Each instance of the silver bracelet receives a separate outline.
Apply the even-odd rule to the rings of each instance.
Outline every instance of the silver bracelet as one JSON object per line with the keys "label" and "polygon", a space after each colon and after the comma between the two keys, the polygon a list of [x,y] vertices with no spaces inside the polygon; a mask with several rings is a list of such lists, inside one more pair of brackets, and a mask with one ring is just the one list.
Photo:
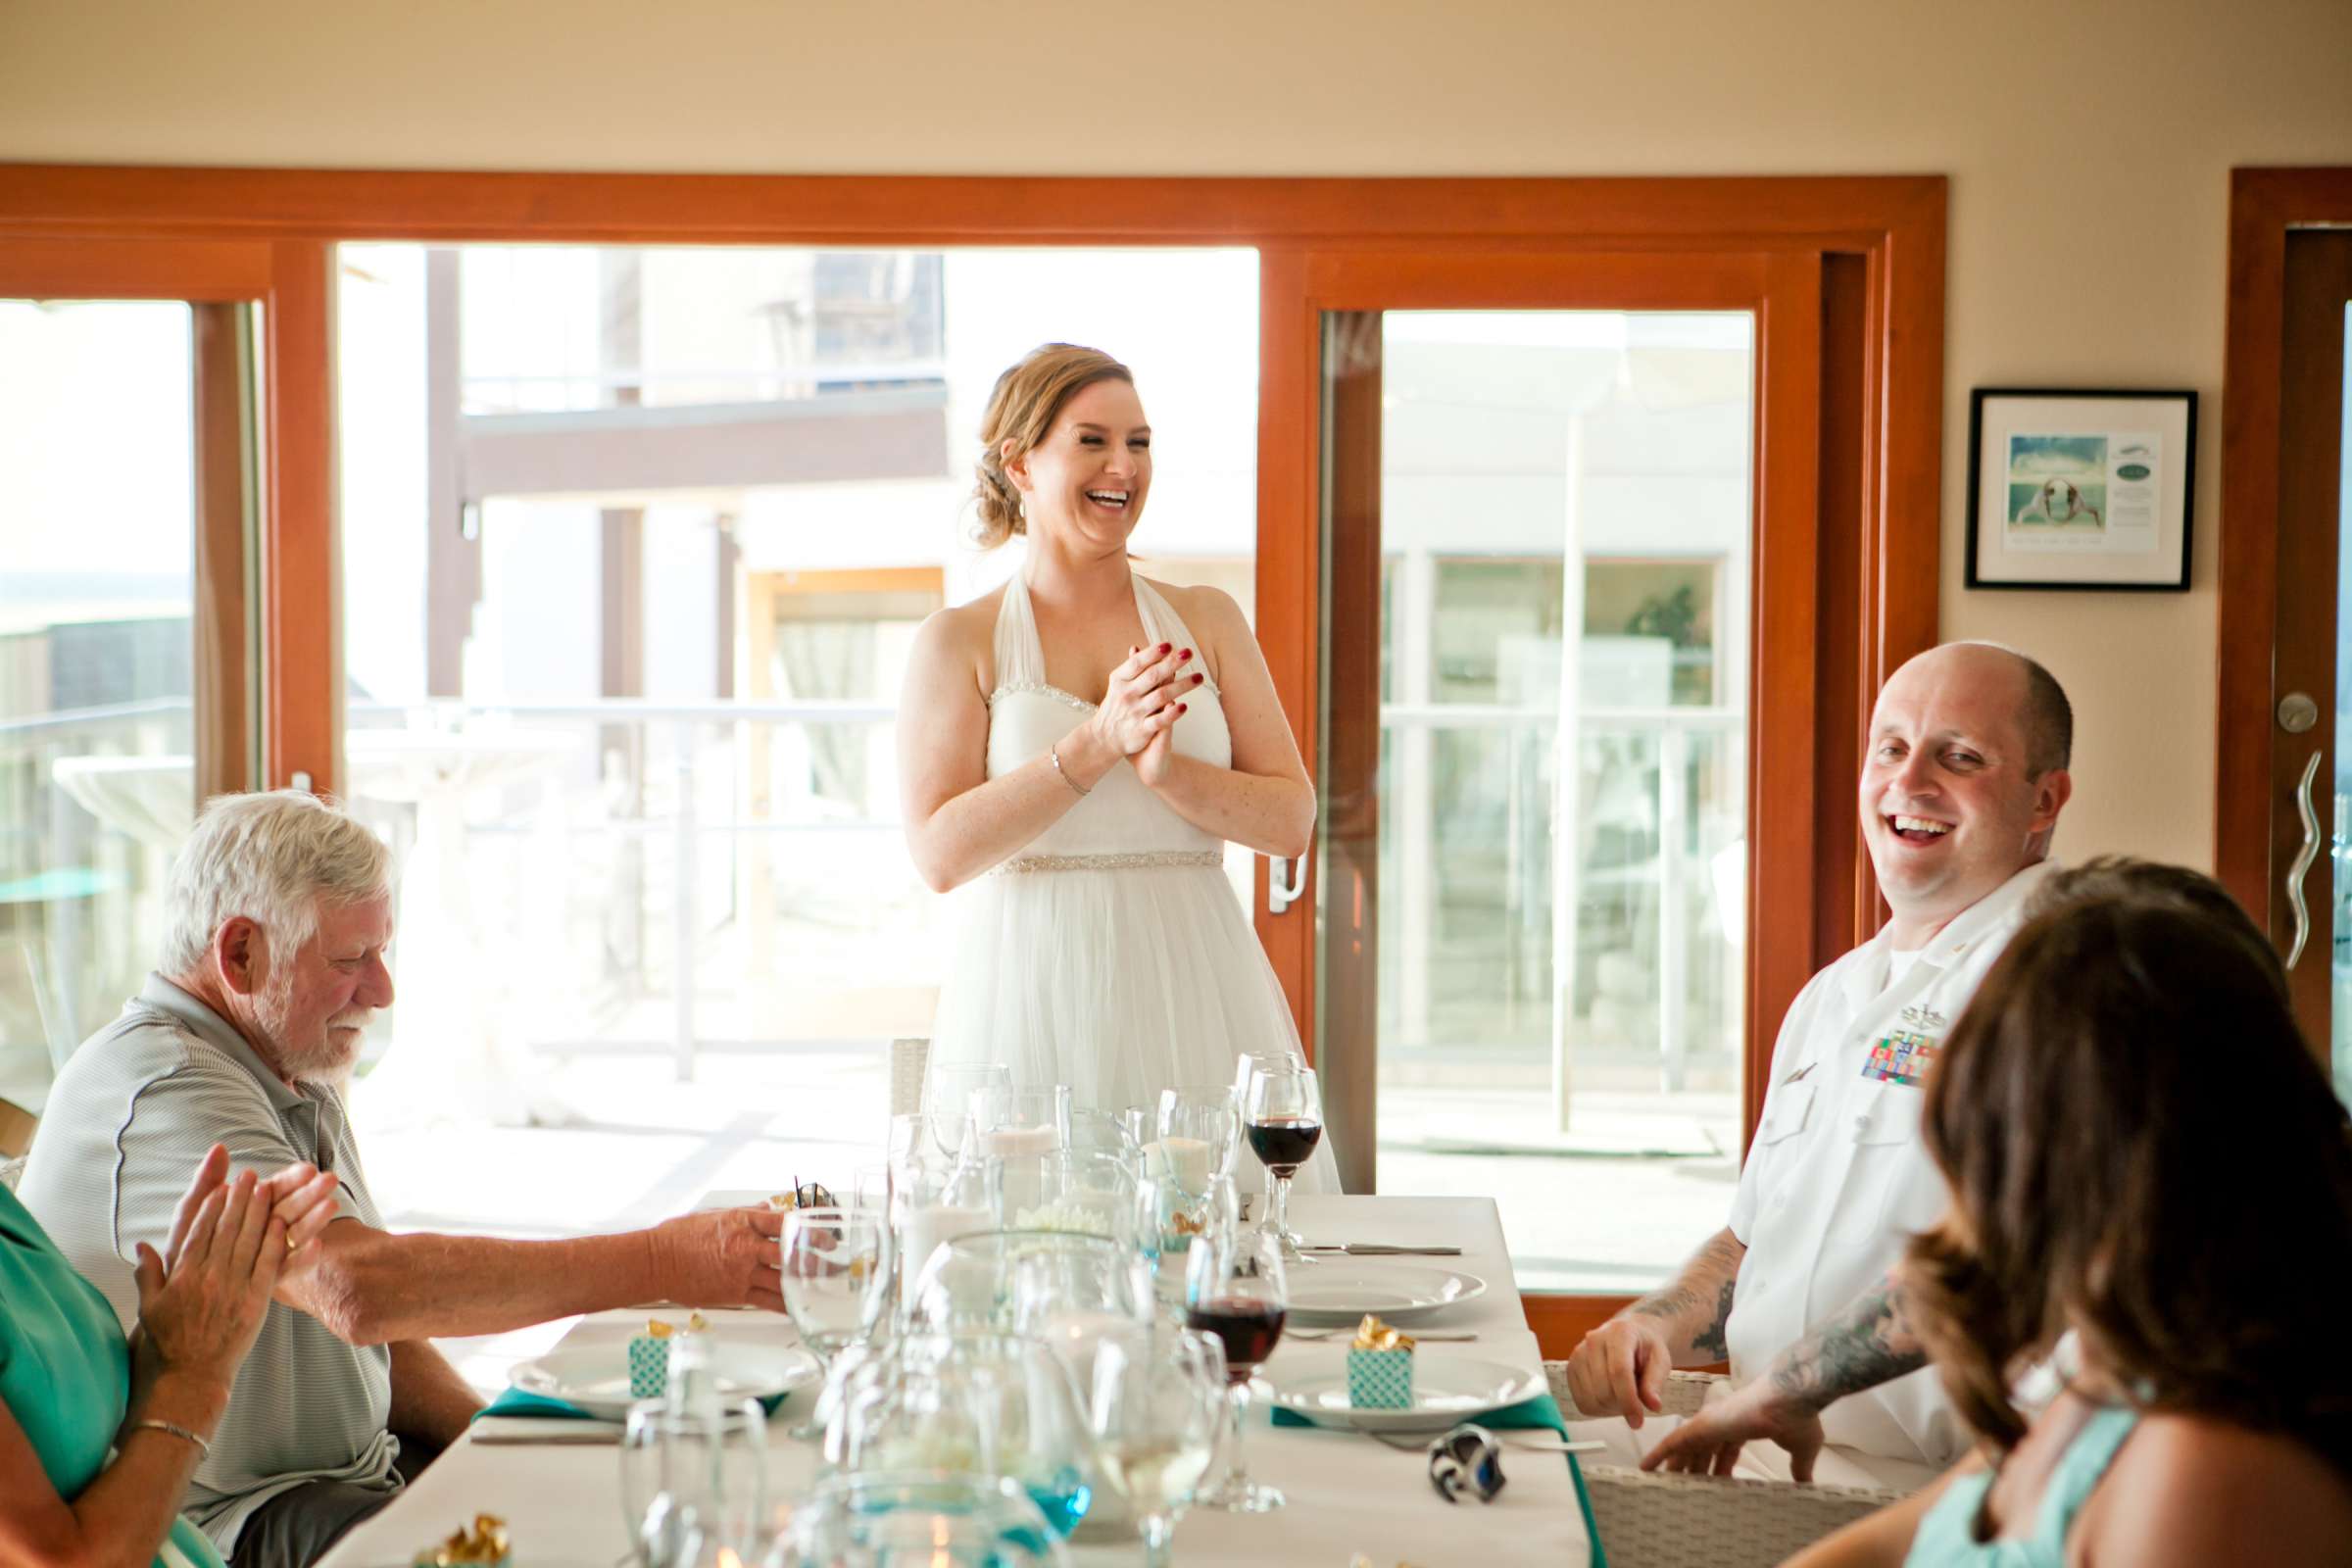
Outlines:
{"label": "silver bracelet", "polygon": [[1090,793],[1090,787],[1080,785],[1065,769],[1059,759],[1056,744],[1049,747],[1049,754],[1057,776],[1082,799]]}
{"label": "silver bracelet", "polygon": [[191,1429],[171,1421],[156,1419],[141,1419],[130,1424],[133,1430],[155,1430],[186,1441],[197,1448],[202,1459],[209,1460],[212,1450],[207,1440]]}

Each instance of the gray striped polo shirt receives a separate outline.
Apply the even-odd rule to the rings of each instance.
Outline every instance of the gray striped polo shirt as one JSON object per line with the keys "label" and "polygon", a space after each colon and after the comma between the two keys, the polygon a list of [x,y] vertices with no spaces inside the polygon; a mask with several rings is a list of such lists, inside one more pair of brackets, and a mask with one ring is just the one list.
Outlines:
{"label": "gray striped polo shirt", "polygon": [[[310,1161],[338,1175],[338,1214],[379,1226],[339,1093],[321,1086],[291,1089],[265,1065],[231,1024],[169,980],[151,974],[139,996],[72,1056],[49,1095],[18,1195],[65,1254],[107,1298],[127,1329],[136,1319],[135,1243],[166,1246],[176,1207],[200,1160],[216,1141],[228,1147],[233,1169],[269,1174],[294,1160]],[[273,1301],[254,1347],[238,1371],[227,1411],[188,1493],[183,1509],[227,1557],[247,1517],[269,1498],[307,1482],[330,1479],[392,1492],[401,1484],[392,1464],[399,1445],[388,1431],[391,1356],[387,1348],[347,1346],[314,1318]]]}

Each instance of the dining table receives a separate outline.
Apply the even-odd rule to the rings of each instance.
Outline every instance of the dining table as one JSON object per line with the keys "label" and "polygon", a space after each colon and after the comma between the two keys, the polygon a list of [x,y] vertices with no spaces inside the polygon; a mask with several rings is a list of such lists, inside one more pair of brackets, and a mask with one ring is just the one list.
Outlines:
{"label": "dining table", "polygon": [[[1602,1564],[1574,1455],[1560,1453],[1557,1434],[1538,1425],[1499,1430],[1505,1484],[1490,1501],[1446,1499],[1431,1483],[1427,1432],[1384,1438],[1344,1427],[1274,1422],[1263,1386],[1313,1385],[1344,1365],[1350,1334],[1344,1328],[1325,1339],[1287,1336],[1261,1369],[1245,1441],[1251,1477],[1282,1489],[1288,1505],[1258,1515],[1190,1508],[1174,1535],[1174,1562],[1343,1568],[1361,1560],[1374,1568]],[[485,1512],[506,1521],[513,1568],[611,1568],[630,1562],[631,1530],[621,1515],[616,1431],[609,1425],[484,1416],[380,1511],[348,1533],[321,1561],[320,1568],[399,1568]],[[1460,1248],[1459,1255],[1353,1255],[1344,1265],[1368,1272],[1442,1263],[1483,1282],[1485,1290],[1399,1324],[1404,1331],[1475,1338],[1428,1344],[1415,1353],[1459,1352],[1525,1371],[1532,1389],[1544,1389],[1540,1348],[1523,1312],[1496,1205],[1491,1198],[1299,1195],[1293,1200],[1290,1219],[1309,1244]],[[814,1486],[824,1466],[817,1443],[789,1436],[815,1395],[803,1388],[767,1422],[766,1486],[776,1517]],[[562,1335],[558,1349],[609,1348],[616,1359],[647,1319],[645,1307],[579,1316]],[[711,1333],[765,1346],[798,1343],[788,1318],[771,1312],[714,1312]],[[1071,1562],[1083,1568],[1141,1562],[1136,1540],[1087,1541],[1084,1531],[1067,1544]],[[1292,1264],[1293,1277],[1331,1264],[1309,1260]]]}

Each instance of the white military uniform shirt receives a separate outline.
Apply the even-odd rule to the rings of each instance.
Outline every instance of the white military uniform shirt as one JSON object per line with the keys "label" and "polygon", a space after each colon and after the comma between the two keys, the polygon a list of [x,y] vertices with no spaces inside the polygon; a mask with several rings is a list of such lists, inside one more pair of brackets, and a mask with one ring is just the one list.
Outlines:
{"label": "white military uniform shirt", "polygon": [[[2026,868],[1949,923],[1905,965],[1890,950],[1886,930],[1817,974],[1790,1006],[1776,1045],[1767,1096],[1731,1213],[1730,1229],[1746,1247],[1726,1333],[1733,1376],[1740,1382],[1760,1374],[1778,1353],[1852,1302],[1898,1260],[1909,1235],[1933,1226],[1947,1205],[1944,1185],[1919,1138],[1923,1085],[1936,1050],[2021,921],[2027,899],[2052,867],[2048,861]],[[1828,1442],[1865,1452],[1944,1466],[1963,1451],[1967,1436],[1931,1367],[1833,1403],[1822,1415]]]}

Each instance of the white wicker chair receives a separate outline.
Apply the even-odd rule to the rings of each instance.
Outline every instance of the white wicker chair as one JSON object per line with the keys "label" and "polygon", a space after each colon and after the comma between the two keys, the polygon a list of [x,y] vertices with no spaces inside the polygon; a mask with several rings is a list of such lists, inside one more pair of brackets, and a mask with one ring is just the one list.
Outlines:
{"label": "white wicker chair", "polygon": [[[1902,1496],[1896,1491],[1643,1472],[1606,1464],[1583,1467],[1596,1526],[1612,1568],[1768,1568],[1837,1529]],[[1670,1373],[1664,1402],[1668,1414],[1690,1415],[1702,1407],[1710,1385],[1720,1380],[1710,1374]],[[1569,1420],[1585,1419],[1568,1394],[1565,1361],[1546,1361],[1545,1369],[1554,1397]]]}
{"label": "white wicker chair", "polygon": [[891,1041],[889,1063],[889,1108],[892,1115],[916,1112],[922,1109],[922,1098],[930,1042],[920,1038],[901,1038]]}

